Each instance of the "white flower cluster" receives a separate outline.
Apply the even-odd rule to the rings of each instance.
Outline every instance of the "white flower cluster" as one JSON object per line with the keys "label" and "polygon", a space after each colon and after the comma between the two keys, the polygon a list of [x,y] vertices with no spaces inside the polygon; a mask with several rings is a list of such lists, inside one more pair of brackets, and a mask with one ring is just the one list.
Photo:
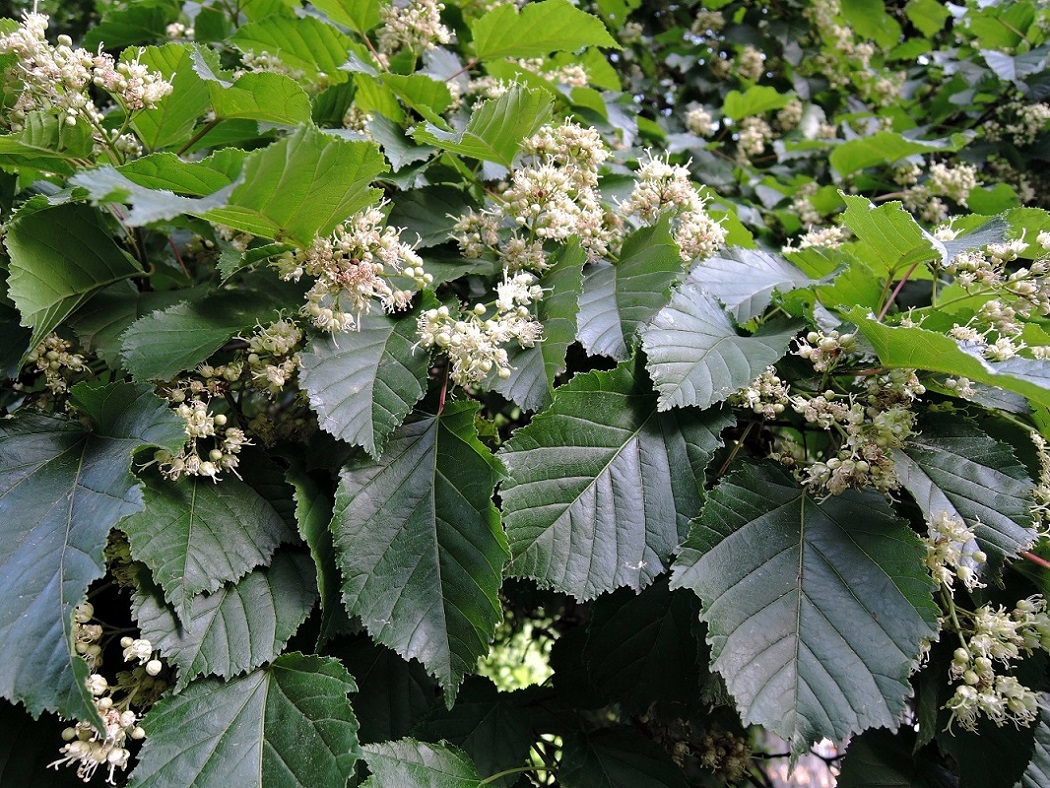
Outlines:
{"label": "white flower cluster", "polygon": [[927,521],[928,527],[928,534],[925,540],[927,548],[926,565],[930,570],[935,582],[951,590],[954,586],[955,579],[959,579],[968,591],[983,586],[975,569],[986,562],[987,558],[986,554],[978,548],[969,549],[971,545],[976,545],[974,529],[967,526],[961,518],[951,516],[947,511],[941,511]]}
{"label": "white flower cluster", "polygon": [[532,274],[525,272],[511,273],[505,271],[503,280],[496,288],[495,312],[490,318],[484,318],[490,309],[483,304],[478,304],[461,318],[455,317],[446,306],[425,311],[418,319],[418,330],[421,345],[428,348],[436,346],[448,354],[452,365],[450,378],[459,385],[465,386],[482,381],[494,370],[500,378],[507,379],[511,374],[508,356],[503,346],[514,339],[522,347],[531,347],[541,340],[542,326],[532,318],[528,306],[542,297],[543,292]]}
{"label": "white flower cluster", "polygon": [[979,185],[976,168],[970,164],[961,163],[951,166],[941,163],[934,163],[929,168],[929,177],[928,186],[933,194],[948,197],[965,208],[970,192]]}
{"label": "white flower cluster", "polygon": [[[213,413],[208,409],[211,396],[223,388],[223,381],[210,373],[215,369],[204,365],[201,370],[202,377],[211,376],[207,383],[194,379],[182,380],[167,393],[167,399],[176,404],[175,412],[183,419],[187,442],[176,455],[159,449],[153,457],[164,475],[174,481],[183,476],[201,476],[218,482],[220,473],[227,470],[235,473],[239,462],[238,455],[245,445],[252,445],[242,429],[229,425],[228,417],[221,413]],[[232,380],[238,380],[242,372],[239,365],[228,365],[223,371]],[[212,448],[201,454],[200,440],[210,443]]]}
{"label": "white flower cluster", "polygon": [[1050,528],[1050,447],[1045,439],[1037,432],[1033,431],[1031,435],[1040,463],[1040,474],[1038,482],[1033,491],[1033,503],[1031,510],[1034,523],[1041,536],[1046,536]]}
{"label": "white flower cluster", "polygon": [[53,332],[27,356],[27,362],[35,366],[37,370],[44,373],[46,386],[55,395],[66,393],[72,376],[90,371],[83,356],[70,352],[72,345]]}
{"label": "white flower cluster", "polygon": [[745,45],[737,56],[735,65],[737,74],[741,79],[756,82],[761,78],[765,70],[765,56],[761,51],[750,45]]}
{"label": "white flower cluster", "polygon": [[719,728],[715,728],[704,733],[700,740],[699,759],[705,768],[723,778],[729,784],[736,784],[746,776],[751,765],[752,752],[747,739],[731,732]]}
{"label": "white flower cluster", "polygon": [[766,419],[774,419],[783,412],[790,401],[789,392],[790,386],[779,378],[774,367],[769,367],[746,387],[730,396],[728,401],[731,404],[750,408],[754,413]]}
{"label": "white flower cluster", "polygon": [[263,50],[258,52],[247,52],[242,54],[241,59],[242,68],[235,71],[235,76],[239,76],[244,73],[249,72],[253,73],[266,72],[279,74],[287,76],[301,83],[306,83],[306,75],[303,70],[291,67],[282,61],[279,56],[272,54],[267,51]]}
{"label": "white flower cluster", "polygon": [[[586,87],[589,83],[589,74],[581,64],[567,64],[559,66],[549,63],[543,58],[527,58],[525,59],[510,59],[511,63],[530,73],[534,74],[555,85],[573,88]],[[466,90],[467,94],[485,99],[495,99],[503,95],[513,86],[515,82],[494,77],[490,75],[470,79]]]}
{"label": "white flower cluster", "polygon": [[97,137],[107,136],[99,141],[110,145],[119,134],[101,129],[103,115],[88,93],[94,84],[112,95],[125,110],[130,113],[155,107],[173,88],[159,72],[151,71],[139,62],[140,53],[135,59],[118,63],[110,55],[103,53],[95,55],[81,48],[74,49],[68,36],[59,36],[55,47],[45,40],[49,16],[29,12],[16,30],[0,37],[0,55],[13,54],[18,58],[3,74],[4,89],[19,96],[6,117],[12,131],[22,130],[28,112],[49,111],[69,125],[76,125],[78,118],[84,118],[94,126]]}
{"label": "white flower cluster", "polygon": [[303,333],[293,322],[281,319],[265,327],[259,326],[258,330],[248,339],[247,359],[252,383],[272,394],[279,394],[294,377],[300,365],[300,354],[297,350],[303,340]]}
{"label": "white flower cluster", "polygon": [[692,184],[687,167],[670,164],[667,158],[653,156],[650,152],[649,158],[639,169],[637,182],[628,199],[620,205],[624,213],[636,215],[646,224],[655,224],[666,212],[674,215],[674,239],[680,248],[682,260],[686,263],[709,257],[725,244],[726,230],[705,211],[706,202]]}
{"label": "white flower cluster", "polygon": [[834,329],[826,333],[822,331],[810,331],[805,338],[798,340],[797,347],[794,354],[809,361],[816,372],[827,372],[834,368],[841,358],[855,351],[856,345],[856,336],[852,333],[843,334]]}
{"label": "white flower cluster", "polygon": [[761,155],[766,149],[766,143],[774,138],[774,133],[770,125],[762,118],[758,116],[752,116],[741,120],[740,129],[737,135],[737,159],[741,164],[746,165],[750,163],[753,157]]}
{"label": "white flower cluster", "polygon": [[306,295],[306,303],[301,311],[317,328],[331,332],[347,330],[356,325],[361,315],[369,313],[376,299],[388,311],[406,308],[414,292],[394,287],[388,276],[399,273],[413,279],[419,287],[432,282],[432,277],[423,270],[422,260],[411,247],[400,240],[400,230],[384,226],[385,218],[381,209],[373,207],[356,214],[337,227],[331,236],[316,239],[308,248],[287,252],[278,259],[275,265],[284,279],[297,281],[305,274],[316,279]]}
{"label": "white flower cluster", "polygon": [[[88,783],[100,767],[108,768],[107,782],[115,785],[116,771],[126,769],[131,753],[125,746],[128,739],[142,740],[146,732],[138,724],[138,715],[130,709],[131,700],[136,695],[137,682],[141,680],[146,696],[155,688],[144,686],[154,684],[152,677],[157,676],[163,668],[162,663],[153,657],[153,647],[149,640],[126,637],[121,640],[125,662],[138,662],[141,667],[133,674],[122,674],[130,683],[120,682],[115,688],[96,670],[100,664],[102,626],[90,623],[94,615],[93,605],[86,602],[76,606],[73,614],[74,638],[78,653],[87,659],[91,672],[85,680],[85,686],[93,698],[96,709],[103,722],[103,730],[97,730],[91,722],[79,722],[63,730],[62,737],[66,743],[59,750],[62,757],[48,765],[57,769],[65,765],[76,766],[78,778]],[[117,700],[114,695],[117,690],[123,693],[123,699]],[[90,641],[88,648],[82,651],[79,645]]]}
{"label": "white flower cluster", "polygon": [[383,25],[379,32],[378,41],[380,51],[385,55],[391,55],[403,49],[408,49],[416,53],[432,50],[439,45],[448,44],[451,40],[451,33],[441,20],[441,13],[444,9],[444,4],[435,0],[409,0],[405,2],[395,2],[382,7],[380,13]]}
{"label": "white flower cluster", "polygon": [[514,271],[524,269],[539,271],[547,267],[544,251],[544,241],[563,241],[575,235],[592,256],[602,256],[618,243],[621,237],[615,216],[601,204],[597,189],[599,170],[610,154],[596,130],[571,123],[558,126],[545,125],[523,144],[530,163],[515,170],[510,183],[498,197],[498,203],[490,210],[479,213],[470,212],[460,217],[454,227],[454,235],[465,257],[476,258],[488,251],[494,254],[505,268]]}
{"label": "white flower cluster", "polygon": [[986,136],[990,141],[998,141],[1007,136],[1015,145],[1023,147],[1032,144],[1050,125],[1050,104],[1044,103],[1028,104],[1016,101],[1007,103],[1000,109],[997,120],[986,124],[984,128]]}
{"label": "white flower cluster", "polygon": [[802,226],[809,227],[819,224],[822,220],[821,213],[817,210],[812,201],[819,188],[817,182],[809,182],[799,187],[792,199],[792,211],[797,214]]}
{"label": "white flower cluster", "polygon": [[779,129],[784,132],[788,132],[797,127],[803,118],[804,110],[803,102],[796,98],[791,98],[788,102],[776,115],[776,124]]}
{"label": "white flower cluster", "polygon": [[700,106],[692,109],[687,112],[684,119],[685,127],[692,133],[701,137],[707,137],[711,135],[715,127],[714,121],[710,112],[704,107]]}
{"label": "white flower cluster", "polygon": [[813,247],[833,249],[842,245],[848,238],[848,231],[840,226],[830,226],[811,229],[798,238],[782,247],[782,254],[787,254]]}
{"label": "white flower cluster", "polygon": [[1000,606],[985,605],[965,617],[968,621],[967,632],[959,632],[963,645],[955,650],[950,669],[951,679],[961,681],[945,708],[951,712],[951,722],[967,730],[976,730],[979,717],[986,717],[1000,727],[1010,721],[1016,726],[1030,726],[1038,717],[1038,695],[1013,677],[996,672],[996,663],[1008,669],[1012,662],[1037,650],[1050,651],[1050,617],[1046,612],[1046,600],[1036,595],[1019,601],[1012,612]]}

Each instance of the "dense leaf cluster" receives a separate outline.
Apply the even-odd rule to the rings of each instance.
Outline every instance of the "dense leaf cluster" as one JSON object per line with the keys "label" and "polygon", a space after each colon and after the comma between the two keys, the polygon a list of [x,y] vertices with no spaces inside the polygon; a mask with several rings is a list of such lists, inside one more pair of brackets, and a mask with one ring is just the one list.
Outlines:
{"label": "dense leaf cluster", "polygon": [[1050,613],[1050,213],[1050,10],[1033,1],[845,0],[738,2],[292,0],[105,1],[92,19],[0,19],[0,409],[0,784],[77,784],[78,778],[138,786],[607,786],[770,785],[778,767],[832,771],[841,785],[1043,786],[1050,771]]}

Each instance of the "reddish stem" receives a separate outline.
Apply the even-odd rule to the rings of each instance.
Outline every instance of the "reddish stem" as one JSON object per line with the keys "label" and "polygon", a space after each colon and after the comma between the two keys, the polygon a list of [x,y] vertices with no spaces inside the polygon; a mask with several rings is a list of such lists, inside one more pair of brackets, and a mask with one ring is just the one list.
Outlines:
{"label": "reddish stem", "polygon": [[1044,568],[1050,569],[1050,562],[1035,554],[1029,551],[1022,551],[1019,555]]}
{"label": "reddish stem", "polygon": [[881,309],[877,318],[878,323],[882,321],[895,299],[918,265],[920,261],[916,261],[908,270],[904,277],[898,283]]}

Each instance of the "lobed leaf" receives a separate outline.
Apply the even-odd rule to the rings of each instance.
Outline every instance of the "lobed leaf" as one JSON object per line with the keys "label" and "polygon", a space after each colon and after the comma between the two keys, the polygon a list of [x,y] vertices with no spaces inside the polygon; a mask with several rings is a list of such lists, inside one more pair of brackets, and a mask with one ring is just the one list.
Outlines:
{"label": "lobed leaf", "polygon": [[397,741],[366,745],[362,748],[372,776],[363,786],[367,788],[383,788],[396,785],[400,788],[479,788],[482,784],[477,768],[464,753],[457,748],[447,744],[431,744],[408,738]]}
{"label": "lobed leaf", "polygon": [[473,44],[476,60],[483,61],[505,58],[521,58],[544,57],[555,51],[576,50],[589,46],[621,48],[598,18],[575,7],[566,0],[543,0],[528,4],[520,11],[515,4],[498,5],[471,24]]}
{"label": "lobed leaf", "polygon": [[720,251],[716,256],[700,261],[690,272],[687,281],[695,283],[723,304],[739,325],[762,314],[772,301],[775,293],[785,293],[796,288],[812,286],[815,282],[795,265],[781,256],[754,249],[733,248]]}

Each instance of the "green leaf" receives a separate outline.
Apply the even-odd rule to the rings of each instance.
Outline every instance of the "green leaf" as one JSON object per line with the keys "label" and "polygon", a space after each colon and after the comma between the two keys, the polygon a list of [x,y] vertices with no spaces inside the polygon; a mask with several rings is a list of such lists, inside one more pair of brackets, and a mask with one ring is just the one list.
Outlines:
{"label": "green leaf", "polygon": [[904,9],[909,21],[925,36],[932,37],[942,30],[951,13],[939,0],[911,0]]}
{"label": "green leaf", "polygon": [[141,268],[114,240],[103,223],[102,214],[86,205],[68,203],[39,210],[21,211],[8,226],[5,241],[10,258],[9,296],[22,314],[22,324],[33,329],[30,346],[37,345],[95,292],[112,283],[141,273]]}
{"label": "green leaf", "polygon": [[317,413],[319,425],[334,436],[351,444],[361,446],[378,459],[390,434],[405,418],[426,392],[430,352],[415,347],[418,342],[416,324],[419,308],[396,318],[377,312],[361,316],[359,328],[350,331],[314,336],[301,356],[300,383],[309,396],[312,409]]}
{"label": "green leaf", "polygon": [[321,623],[318,638],[319,645],[329,639],[335,627],[345,619],[340,599],[339,576],[336,564],[333,539],[329,526],[332,518],[333,501],[330,493],[299,465],[293,465],[286,474],[287,482],[294,487],[295,516],[299,533],[308,547],[313,560],[321,611]]}
{"label": "green leaf", "polygon": [[[211,106],[208,87],[195,72],[193,67],[192,48],[185,44],[170,43],[163,46],[147,47],[140,52],[136,51],[139,61],[153,70],[158,71],[173,85],[172,93],[164,98],[155,108],[142,110],[132,116],[131,125],[147,149],[153,150],[182,144],[188,140],[198,119],[206,113]],[[130,50],[122,59],[131,56]]]}
{"label": "green leaf", "polygon": [[408,658],[418,658],[444,686],[450,705],[463,676],[474,669],[478,657],[485,653],[501,615],[497,594],[508,549],[491,496],[502,468],[478,439],[474,419],[480,405],[469,400],[447,405],[439,416],[421,414],[394,431],[379,462],[363,459],[351,462],[342,470],[332,526],[343,583],[343,600],[349,614],[359,616],[373,638]]}
{"label": "green leaf", "polygon": [[[416,141],[471,158],[495,162],[509,168],[524,139],[532,135],[551,117],[551,100],[544,92],[515,86],[497,99],[485,101],[474,110],[464,130],[460,132],[447,131],[429,122],[416,127],[412,133]],[[546,0],[546,2],[564,2],[564,0]]]}
{"label": "green leaf", "polygon": [[917,327],[893,327],[882,324],[860,309],[854,309],[844,314],[856,325],[873,347],[883,365],[888,367],[911,368],[967,377],[973,381],[1003,388],[1023,395],[1035,402],[1050,408],[1050,362],[1017,357],[1004,362],[993,363],[983,359],[978,348],[969,353],[967,347],[948,336]]}
{"label": "green leaf", "polygon": [[44,170],[65,175],[73,174],[78,167],[77,159],[90,158],[93,145],[93,138],[90,126],[85,122],[81,121],[72,126],[59,121],[52,112],[39,111],[27,113],[22,131],[0,136],[0,166],[7,168],[24,167]]}
{"label": "green leaf", "polygon": [[970,141],[974,135],[960,133],[954,134],[947,138],[932,140],[924,140],[914,139],[893,131],[882,131],[870,136],[860,137],[844,142],[833,149],[828,159],[836,170],[844,176],[865,168],[874,166],[891,165],[903,158],[917,154],[942,153],[956,152]]}
{"label": "green leaf", "polygon": [[282,240],[290,239],[306,247],[318,235],[327,235],[348,216],[375,202],[380,196],[379,190],[367,187],[375,176],[386,170],[385,162],[374,143],[338,139],[309,126],[303,126],[290,135],[261,150],[253,152],[246,158],[242,175],[225,206],[208,211],[203,218],[266,238]]}
{"label": "green leaf", "polygon": [[[1034,485],[1008,445],[995,440],[975,424],[957,415],[953,417],[930,417],[920,423],[920,428],[903,449],[892,452],[897,476],[903,486],[912,495],[925,517],[932,519],[942,512],[963,519],[967,525],[973,526],[981,549],[997,559],[992,565],[993,570],[1006,558],[1012,558],[1030,546],[1035,539],[1030,512]],[[977,545],[970,545],[966,552],[977,549]]]}
{"label": "green leaf", "polygon": [[622,704],[629,711],[644,711],[654,702],[687,702],[691,700],[689,689],[699,687],[699,673],[696,662],[698,644],[690,631],[698,616],[699,606],[694,595],[686,591],[670,592],[666,580],[662,578],[638,594],[626,588],[601,597],[595,602],[588,628],[584,657],[595,686],[611,702]]}
{"label": "green leaf", "polygon": [[356,32],[363,35],[378,25],[380,17],[379,11],[380,5],[379,0],[318,0],[312,4],[324,13],[333,21],[351,28]]}
{"label": "green leaf", "polygon": [[300,84],[286,75],[270,72],[248,72],[229,83],[214,79],[207,79],[205,83],[216,118],[224,120],[245,119],[290,126],[308,122],[311,116],[311,108],[309,97]]}
{"label": "green leaf", "polygon": [[938,259],[939,255],[933,239],[898,202],[889,202],[876,207],[867,198],[842,194],[847,207],[842,216],[844,225],[855,235],[860,243],[849,247],[881,275],[903,273],[906,267],[914,263]]}
{"label": "green leaf", "polygon": [[397,741],[365,745],[363,749],[365,759],[373,776],[363,785],[367,788],[385,788],[392,785],[401,788],[480,788],[481,779],[476,767],[464,753],[454,746],[445,744],[430,744],[409,738]]}
{"label": "green leaf", "polygon": [[900,25],[886,12],[884,0],[842,0],[842,12],[849,25],[855,30],[858,35],[868,39],[873,39],[880,47],[887,48],[894,46],[899,42],[901,34]]}
{"label": "green leaf", "polygon": [[1042,788],[1050,783],[1050,712],[1046,707],[1047,697],[1044,693],[1040,699],[1040,718],[1035,730],[1035,746],[1033,754],[1021,782],[1022,788]]}
{"label": "green leaf", "polygon": [[609,356],[618,361],[627,360],[637,329],[650,320],[668,302],[670,286],[684,274],[679,250],[670,233],[669,218],[656,225],[640,229],[624,241],[619,262],[614,264],[599,260],[584,270],[583,291],[579,299],[578,338],[588,354]]}
{"label": "green leaf", "polygon": [[179,671],[175,691],[180,692],[198,675],[215,675],[228,679],[256,668],[275,659],[312,610],[317,598],[310,559],[298,553],[277,552],[268,567],[256,569],[232,584],[226,584],[213,593],[197,595],[187,601],[184,614],[180,616],[164,601],[159,588],[141,587],[133,596],[132,612],[143,636]]}
{"label": "green leaf", "polygon": [[415,110],[419,115],[432,123],[440,125],[443,121],[440,116],[451,104],[453,99],[447,84],[424,74],[403,75],[384,73],[381,78],[382,82],[409,107]]}
{"label": "green leaf", "polygon": [[200,477],[186,477],[172,482],[154,473],[145,475],[145,508],[122,521],[121,528],[128,536],[133,557],[145,564],[184,624],[189,624],[193,597],[202,592],[215,593],[225,582],[237,580],[255,567],[267,562],[280,543],[294,537],[288,526],[272,505],[241,480],[230,477],[219,483]]}
{"label": "green leaf", "polygon": [[635,788],[685,788],[688,784],[682,771],[672,760],[666,750],[634,729],[623,726],[600,729],[592,733],[580,733],[566,739],[562,767],[559,771],[560,782],[567,788],[619,788],[626,785]]}
{"label": "green leaf", "polygon": [[[461,748],[476,766],[480,774],[493,775],[526,764],[534,736],[528,712],[522,701],[527,692],[501,692],[488,678],[473,676],[465,682],[454,706],[450,711],[436,705],[428,717],[414,728],[412,734],[414,738],[427,741],[447,743]],[[512,786],[522,777],[519,771],[487,784],[495,786]]]}
{"label": "green leaf", "polygon": [[836,783],[839,788],[871,788],[876,785],[882,788],[947,788],[954,783],[947,771],[927,752],[913,753],[913,736],[904,732],[896,733],[881,729],[867,731],[852,740],[841,766],[842,770]]}
{"label": "green leaf", "polygon": [[733,422],[730,416],[714,411],[677,411],[661,414],[642,372],[625,364],[612,371],[581,374],[557,390],[553,405],[505,443],[500,452],[509,474],[501,489],[504,518],[513,558],[508,573],[533,578],[543,587],[554,588],[584,600],[625,585],[638,591],[667,569],[672,551],[684,538],[689,520],[699,514],[703,496],[697,484],[720,441],[719,434]]}
{"label": "green leaf", "polygon": [[229,41],[242,52],[258,55],[264,53],[278,57],[285,66],[303,72],[308,80],[317,80],[320,73],[325,73],[329,82],[340,82],[346,79],[346,72],[339,70],[346,60],[351,43],[351,39],[331,25],[311,16],[288,18],[275,15],[241,26]]}
{"label": "green leaf", "polygon": [[133,323],[122,335],[122,359],[125,367],[137,381],[170,380],[185,370],[193,369],[238,333],[250,331],[258,322],[263,324],[277,319],[282,308],[287,308],[287,300],[278,298],[287,290],[282,286],[275,292],[219,292],[196,301],[184,302],[141,318]]}
{"label": "green leaf", "polygon": [[77,777],[74,768],[49,769],[48,765],[54,762],[59,754],[56,742],[61,742],[61,732],[70,725],[53,715],[47,715],[36,721],[24,709],[0,700],[0,729],[5,732],[0,744],[0,784],[22,788],[83,788],[84,783]]}
{"label": "green leaf", "polygon": [[122,518],[143,508],[139,483],[130,473],[132,454],[142,446],[155,445],[174,451],[185,439],[180,421],[146,386],[119,383],[106,386],[79,384],[72,389],[73,400],[95,424],[90,433],[77,421],[24,411],[14,418],[0,422],[0,500],[7,515],[0,520],[0,536],[5,546],[0,563],[0,696],[23,703],[33,715],[51,709],[68,718],[97,720],[97,711],[83,683],[89,672],[86,663],[72,651],[72,615],[74,607],[84,600],[89,585],[106,574],[103,552],[110,529]]}
{"label": "green leaf", "polygon": [[401,192],[389,215],[388,225],[404,228],[406,238],[418,237],[415,248],[426,248],[442,244],[450,240],[456,218],[477,206],[463,190],[445,186],[428,186],[424,188]]}
{"label": "green leaf", "polygon": [[770,111],[783,108],[792,98],[791,93],[783,93],[770,86],[762,85],[754,85],[747,89],[744,93],[734,90],[729,91],[724,99],[722,109],[725,116],[737,121],[750,116],[763,114]]}
{"label": "green leaf", "polygon": [[685,283],[673,296],[669,305],[659,312],[650,324],[641,329],[640,336],[647,359],[646,366],[659,393],[659,410],[692,406],[707,408],[722,401],[743,387],[782,357],[801,326],[796,322],[772,321],[763,325],[751,336],[738,336],[732,320],[715,298],[705,292],[699,284],[691,281]]}
{"label": "green leaf", "polygon": [[177,20],[179,12],[179,4],[162,0],[147,0],[124,7],[110,6],[99,23],[88,30],[82,41],[82,47],[93,52],[103,46],[110,51],[117,51],[134,44],[152,43],[158,39],[162,40],[166,37],[165,30],[167,25]]}
{"label": "green leaf", "polygon": [[331,651],[356,677],[359,689],[354,699],[354,708],[361,721],[359,736],[361,743],[383,742],[407,736],[434,703],[439,694],[437,685],[418,661],[406,661],[389,649],[375,643],[365,632],[349,640],[341,639],[332,645]]}
{"label": "green leaf", "polygon": [[598,18],[576,8],[566,0],[544,0],[527,4],[521,11],[513,4],[500,5],[488,12],[471,25],[476,60],[484,61],[502,58],[521,58],[544,57],[555,51],[575,51],[587,46],[621,48]]}
{"label": "green leaf", "polygon": [[[436,152],[435,148],[425,145],[417,145],[407,137],[400,124],[381,114],[376,114],[366,125],[373,139],[380,145],[387,160],[395,174],[411,164],[427,159]],[[455,219],[448,219],[443,213],[434,216],[432,221],[448,228],[439,239],[421,233],[422,242],[418,246],[423,247],[446,241]],[[411,205],[413,193],[418,195],[421,190],[413,192],[403,192],[400,199],[394,204],[391,216],[401,210],[413,210]],[[460,190],[444,186],[433,186],[428,188],[445,192],[457,192]],[[458,197],[453,201],[453,206],[463,201],[466,197]],[[449,212],[455,216],[458,212],[454,206]],[[402,226],[392,220],[393,226]]]}
{"label": "green leaf", "polygon": [[761,724],[789,742],[795,754],[824,737],[837,741],[871,727],[896,727],[912,691],[907,677],[916,666],[921,640],[937,633],[939,609],[931,597],[932,584],[924,564],[925,548],[907,524],[896,518],[883,495],[853,491],[817,500],[777,465],[748,465],[727,477],[712,491],[675,564],[671,587],[689,587],[701,598],[715,670],[722,675],[745,724]]}
{"label": "green leaf", "polygon": [[494,372],[485,383],[526,410],[537,411],[550,404],[557,376],[564,372],[567,349],[575,340],[578,302],[582,286],[582,268],[586,258],[585,252],[576,241],[559,249],[550,270],[544,273],[543,284],[547,294],[538,304],[536,317],[544,328],[543,341],[531,348],[518,349],[511,345],[510,363],[514,372],[510,378],[502,380]]}
{"label": "green leaf", "polygon": [[135,788],[224,788],[240,786],[312,788],[345,785],[360,754],[356,735],[358,725],[346,696],[357,689],[352,678],[337,660],[294,653],[278,657],[270,666],[235,680],[205,679],[194,682],[182,692],[157,703],[142,723],[148,734],[129,784]]}
{"label": "green leaf", "polygon": [[687,282],[694,282],[723,304],[739,325],[764,312],[771,302],[775,293],[785,293],[795,288],[813,285],[814,281],[795,265],[779,255],[752,249],[733,248],[723,250],[714,257],[703,260],[691,270]]}

